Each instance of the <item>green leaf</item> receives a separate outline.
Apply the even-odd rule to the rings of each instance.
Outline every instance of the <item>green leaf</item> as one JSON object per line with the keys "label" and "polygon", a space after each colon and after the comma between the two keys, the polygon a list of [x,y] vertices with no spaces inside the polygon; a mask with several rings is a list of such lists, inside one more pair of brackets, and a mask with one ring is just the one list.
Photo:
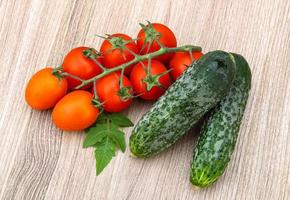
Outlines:
{"label": "green leaf", "polygon": [[116,145],[118,145],[122,152],[125,152],[126,146],[125,137],[123,132],[117,129],[113,129],[109,132],[109,136],[113,141]]}
{"label": "green leaf", "polygon": [[93,146],[97,143],[102,141],[107,135],[108,129],[107,131],[107,126],[104,124],[98,124],[94,127],[91,127],[87,132],[86,137],[83,143],[83,148],[87,148]]}
{"label": "green leaf", "polygon": [[125,137],[123,132],[118,129],[121,127],[126,127],[133,126],[133,123],[125,116],[119,113],[115,113],[109,114],[111,113],[102,112],[95,123],[90,128],[86,129],[86,137],[83,144],[83,148],[91,147],[95,147],[96,168],[96,172],[98,176],[108,164],[115,155],[115,153],[117,146],[123,153],[126,148]]}
{"label": "green leaf", "polygon": [[122,114],[120,113],[113,113],[107,116],[112,122],[121,127],[130,127],[134,125],[131,120]]}
{"label": "green leaf", "polygon": [[96,167],[96,173],[98,176],[109,163],[111,160],[115,155],[115,144],[107,137],[104,141],[103,143],[100,143],[96,145],[95,146],[96,150],[95,148]]}

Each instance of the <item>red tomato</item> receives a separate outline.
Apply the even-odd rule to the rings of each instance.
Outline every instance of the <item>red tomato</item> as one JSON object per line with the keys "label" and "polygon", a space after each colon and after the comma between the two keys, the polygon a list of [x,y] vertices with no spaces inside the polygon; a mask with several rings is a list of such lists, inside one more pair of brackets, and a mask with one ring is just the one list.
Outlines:
{"label": "red tomato", "polygon": [[154,85],[148,92],[147,89],[148,84],[143,81],[146,79],[146,71],[145,71],[148,66],[148,61],[142,61],[145,67],[145,70],[141,63],[136,64],[133,68],[130,77],[131,82],[134,90],[137,95],[140,95],[140,98],[147,100],[155,100],[162,96],[165,91],[170,85],[170,83],[171,83],[169,74],[164,72],[168,71],[167,70],[166,67],[160,62],[152,59],[151,63],[150,74],[153,75],[153,80],[156,75],[160,75],[161,73],[165,73],[165,74],[160,77],[157,81],[162,85],[162,87]]}
{"label": "red tomato", "polygon": [[[148,52],[152,52],[156,51],[160,49],[160,47],[156,41],[155,42],[154,40],[149,49],[149,47],[148,40],[153,39],[155,34],[160,34],[160,39],[159,39],[162,44],[167,47],[176,47],[177,45],[177,41],[175,36],[173,32],[166,26],[162,24],[156,23],[152,23],[152,28],[150,28],[150,25],[147,25],[147,30],[141,29],[137,37],[138,38],[137,43],[139,50],[142,50],[139,54],[145,54]],[[159,56],[155,58],[154,59],[158,60],[164,63],[167,63],[173,55],[172,53],[168,53],[170,54],[165,54],[161,56]],[[141,49],[144,45],[145,43],[145,48]]]}
{"label": "red tomato", "polygon": [[[100,51],[102,53],[103,59],[102,58],[103,63],[106,68],[113,68],[117,66],[130,61],[134,59],[135,56],[129,51],[124,48],[125,47],[129,49],[136,54],[138,53],[138,49],[136,43],[132,41],[133,42],[125,43],[133,39],[127,35],[120,33],[116,33],[118,34],[114,34],[104,41],[101,46]],[[129,74],[132,68],[128,67],[125,70],[125,74]]]}
{"label": "red tomato", "polygon": [[[105,111],[112,112],[119,112],[124,110],[129,107],[132,103],[132,98],[129,98],[133,95],[133,91],[131,83],[127,77],[123,75],[123,81],[124,89],[120,91],[120,80],[121,76],[120,73],[116,72],[103,77],[96,82],[96,88],[97,94],[101,103],[103,103],[103,107]],[[120,94],[122,91],[128,98],[123,99]]]}
{"label": "red tomato", "polygon": [[[177,80],[178,77],[182,75],[182,74],[186,69],[188,65],[189,67],[192,63],[192,61],[189,52],[176,52],[173,57],[170,61],[169,66],[172,70],[171,72],[170,72],[172,76],[174,81]],[[204,54],[201,52],[192,52],[192,56],[194,60],[195,61],[196,61]]]}
{"label": "red tomato", "polygon": [[[73,49],[68,53],[64,59],[63,65],[62,65],[64,72],[66,72],[85,80],[89,79],[101,73],[102,69],[92,60],[88,58],[83,55],[83,52],[89,48],[87,47],[78,47]],[[73,90],[73,89],[81,83],[80,81],[70,77],[67,78],[68,81],[69,89]],[[86,89],[90,87],[92,85],[87,85],[82,88],[82,89]],[[101,62],[101,58],[97,58],[98,61]]]}
{"label": "red tomato", "polygon": [[61,80],[52,74],[53,70],[54,69],[49,67],[41,70],[36,73],[32,77],[29,81],[26,88],[25,95],[26,102],[33,108],[35,109],[42,110],[48,109],[54,107],[57,102],[67,93],[67,83],[66,79],[61,79]]}
{"label": "red tomato", "polygon": [[53,121],[57,127],[63,130],[70,131],[77,131],[85,129],[91,126],[96,120],[99,114],[99,110],[93,105],[92,100],[93,96],[90,92],[81,90],[77,90],[70,93],[65,96],[58,102],[54,108],[52,113],[52,117]]}

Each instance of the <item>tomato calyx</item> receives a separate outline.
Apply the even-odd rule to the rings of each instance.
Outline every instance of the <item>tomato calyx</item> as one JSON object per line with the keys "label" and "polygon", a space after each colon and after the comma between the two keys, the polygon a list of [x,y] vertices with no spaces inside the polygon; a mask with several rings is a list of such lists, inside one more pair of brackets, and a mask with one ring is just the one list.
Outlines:
{"label": "tomato calyx", "polygon": [[59,79],[60,82],[64,77],[64,75],[62,73],[62,66],[61,66],[54,68],[52,71],[52,75],[53,75]]}
{"label": "tomato calyx", "polygon": [[107,39],[110,43],[112,46],[111,50],[120,49],[122,52],[125,48],[126,50],[126,45],[132,42],[134,40],[125,40],[121,37],[108,35],[110,36]]}
{"label": "tomato calyx", "polygon": [[99,52],[97,52],[97,50],[93,48],[88,48],[82,52],[85,57],[89,59],[95,59],[101,56]]}
{"label": "tomato calyx", "polygon": [[165,89],[163,85],[160,83],[159,79],[163,76],[171,71],[172,70],[168,70],[164,72],[159,74],[155,75],[148,73],[145,78],[142,79],[142,82],[145,83],[146,87],[146,90],[149,91],[155,86]]}
{"label": "tomato calyx", "polygon": [[142,81],[142,82],[146,84],[146,90],[149,91],[155,86],[162,87],[162,85],[159,81],[159,79],[160,77],[156,75],[152,75],[150,74],[146,76]]}
{"label": "tomato calyx", "polygon": [[126,87],[122,86],[124,87],[120,87],[120,89],[117,94],[121,99],[123,101],[129,101],[127,100],[131,99],[135,97],[132,95],[132,87]]}
{"label": "tomato calyx", "polygon": [[146,45],[148,45],[147,49],[147,53],[148,53],[153,42],[155,41],[160,45],[159,39],[160,39],[162,35],[157,31],[155,29],[151,23],[152,22],[147,21],[148,23],[148,25],[147,26],[141,23],[140,24],[140,25],[144,31],[145,33],[145,41],[143,46],[142,47],[141,51],[143,51],[145,49]]}

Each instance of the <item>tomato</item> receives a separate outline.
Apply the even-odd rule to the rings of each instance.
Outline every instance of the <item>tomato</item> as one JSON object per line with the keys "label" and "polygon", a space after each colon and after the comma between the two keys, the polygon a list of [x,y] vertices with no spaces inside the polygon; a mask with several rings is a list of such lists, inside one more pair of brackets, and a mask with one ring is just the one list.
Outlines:
{"label": "tomato", "polygon": [[[127,35],[121,33],[117,33],[112,35],[102,43],[100,50],[101,54],[102,52],[103,60],[102,58],[103,63],[106,68],[113,68],[117,66],[130,61],[134,59],[136,57],[129,51],[125,49],[127,48],[136,54],[138,53],[138,49],[136,43],[132,41],[132,38]],[[131,70],[131,67],[127,67],[125,70],[125,74],[129,74]],[[132,42],[127,42],[130,41]]]}
{"label": "tomato", "polygon": [[[182,75],[182,74],[186,69],[188,65],[189,67],[192,63],[192,61],[189,52],[176,52],[173,57],[170,61],[169,66],[172,70],[170,73],[173,78],[174,82],[178,77]],[[192,58],[196,61],[204,54],[201,52],[192,52]]]}
{"label": "tomato", "polygon": [[[156,41],[152,40],[154,38],[159,34],[160,35],[160,39],[159,40],[164,46],[169,47],[176,47],[177,45],[177,41],[175,36],[173,32],[166,26],[162,24],[156,23],[152,23],[150,28],[150,24],[146,26],[146,30],[145,31],[143,27],[138,34],[137,39],[138,37],[137,44],[137,45],[140,51],[141,50],[140,54],[145,54],[148,52],[152,52],[156,51],[160,49],[160,47]],[[158,60],[164,63],[167,63],[173,55],[172,53],[168,53],[170,54],[165,54],[161,56],[159,56],[155,58],[154,59]],[[149,42],[152,41],[152,43],[150,47]],[[145,47],[142,46],[146,45],[145,46]]]}
{"label": "tomato", "polygon": [[39,71],[35,74],[32,77],[29,81],[26,88],[25,95],[26,102],[33,108],[35,109],[42,110],[48,109],[54,107],[57,102],[67,93],[67,88],[68,88],[66,79],[58,79],[57,77],[52,74],[53,70],[53,68],[49,67]]}
{"label": "tomato", "polygon": [[[65,56],[64,61],[62,66],[64,71],[85,80],[89,79],[101,73],[102,69],[92,60],[84,56],[83,53],[86,50],[90,48],[86,47],[78,47],[73,49]],[[68,82],[68,85],[70,90],[72,90],[81,83],[80,81],[70,77],[67,78]],[[92,85],[87,85],[82,88],[82,89],[86,89],[90,87]],[[97,58],[98,61],[101,62],[101,58]]]}
{"label": "tomato", "polygon": [[54,108],[52,113],[52,117],[53,121],[57,127],[63,130],[68,131],[77,131],[85,129],[91,126],[96,120],[99,114],[99,110],[93,105],[92,100],[93,96],[90,92],[81,90],[77,90],[70,93],[65,96],[58,102]]}
{"label": "tomato", "polygon": [[123,75],[123,83],[124,87],[121,91],[120,88],[120,80],[121,76],[120,73],[116,72],[103,77],[96,82],[96,88],[97,94],[101,103],[103,103],[103,107],[105,111],[112,112],[119,112],[124,110],[129,107],[132,103],[132,99],[133,91],[131,83],[127,77]]}
{"label": "tomato", "polygon": [[[136,64],[133,68],[130,77],[131,82],[134,90],[137,95],[140,95],[140,98],[147,100],[155,100],[162,96],[165,91],[170,85],[171,84],[170,77],[168,73],[166,73],[167,69],[166,68],[161,62],[154,60],[152,60],[151,63],[150,74],[152,75],[149,79],[149,81],[146,81],[146,72],[148,65],[148,61],[142,61],[145,67],[145,70],[141,63]],[[148,84],[154,84],[155,82],[155,86],[154,86],[148,91],[147,92],[148,88],[147,89]],[[157,80],[162,87],[156,85]],[[165,74],[161,76],[160,76],[163,72]]]}

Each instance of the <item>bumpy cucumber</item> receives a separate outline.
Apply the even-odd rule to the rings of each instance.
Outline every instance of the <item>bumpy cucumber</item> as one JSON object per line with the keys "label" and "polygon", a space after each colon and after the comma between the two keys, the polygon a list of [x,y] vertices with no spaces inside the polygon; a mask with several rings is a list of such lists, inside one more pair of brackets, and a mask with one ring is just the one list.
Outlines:
{"label": "bumpy cucumber", "polygon": [[148,157],[161,151],[168,147],[174,143],[191,128],[193,124],[197,122],[205,113],[215,106],[227,95],[235,77],[236,70],[233,56],[228,53],[221,51],[214,51],[206,54],[196,63],[189,67],[185,72],[167,91],[140,120],[136,125],[130,137],[129,143],[132,154],[138,157]]}
{"label": "bumpy cucumber", "polygon": [[248,98],[248,94],[251,86],[251,72],[247,62],[241,55],[231,54],[234,56],[236,65],[236,77],[233,86],[232,86],[228,95],[210,114],[209,118],[202,128],[201,134],[198,140],[195,150],[191,167],[190,181],[191,181],[193,185],[200,187],[207,187],[217,180],[223,173],[230,160],[230,158],[234,150],[235,145],[246,104]]}

